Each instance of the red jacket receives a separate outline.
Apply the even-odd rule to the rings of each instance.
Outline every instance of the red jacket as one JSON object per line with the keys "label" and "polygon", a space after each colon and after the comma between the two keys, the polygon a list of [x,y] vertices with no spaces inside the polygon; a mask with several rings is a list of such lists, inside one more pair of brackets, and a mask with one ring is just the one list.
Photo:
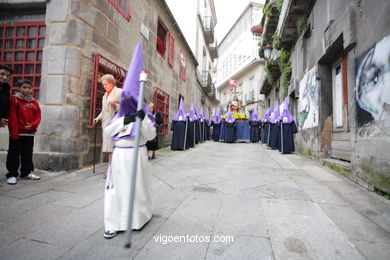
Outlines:
{"label": "red jacket", "polygon": [[[15,140],[19,138],[19,134],[34,134],[37,130],[38,125],[40,124],[41,118],[41,111],[38,102],[33,98],[28,102],[20,93],[16,93],[15,95],[11,97],[10,104],[8,119],[9,121],[9,131],[11,138]],[[27,131],[26,126],[28,122],[31,126],[31,129]]]}

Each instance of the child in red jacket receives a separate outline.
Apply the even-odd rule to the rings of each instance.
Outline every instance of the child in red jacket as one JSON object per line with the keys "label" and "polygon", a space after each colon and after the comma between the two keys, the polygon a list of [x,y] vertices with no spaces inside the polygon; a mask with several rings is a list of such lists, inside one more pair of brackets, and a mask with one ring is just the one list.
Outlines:
{"label": "child in red jacket", "polygon": [[41,119],[41,111],[38,103],[32,96],[33,87],[30,80],[23,79],[18,81],[17,85],[20,91],[11,97],[8,117],[10,138],[6,166],[9,172],[7,175],[7,183],[11,185],[16,184],[18,175],[19,166],[21,165],[20,171],[22,179],[40,180],[39,176],[33,173],[34,167],[32,158],[33,156],[34,136]]}

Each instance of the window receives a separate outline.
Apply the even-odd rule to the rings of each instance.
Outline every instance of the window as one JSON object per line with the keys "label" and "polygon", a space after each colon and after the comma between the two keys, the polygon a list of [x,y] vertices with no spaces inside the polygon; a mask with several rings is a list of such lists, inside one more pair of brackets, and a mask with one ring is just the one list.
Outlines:
{"label": "window", "polygon": [[44,21],[39,22],[24,22],[0,24],[0,63],[9,66],[13,71],[10,82],[13,89],[16,85],[17,81],[22,78],[28,79],[33,82],[33,96],[39,100],[39,90],[41,81],[42,59],[42,53],[45,42],[45,31],[46,27]]}
{"label": "window", "polygon": [[159,20],[158,22],[157,35],[157,39],[156,48],[157,52],[164,58],[165,58],[166,44],[166,39],[167,31],[163,26]]}
{"label": "window", "polygon": [[175,41],[172,33],[170,31],[169,36],[169,42],[168,59],[168,63],[172,68],[174,64],[174,45]]}
{"label": "window", "polygon": [[164,135],[168,134],[169,113],[169,95],[160,89],[155,87],[154,92],[154,102],[155,110],[156,112],[160,112],[163,119],[163,124],[158,130],[158,134],[164,134]]}
{"label": "window", "polygon": [[129,5],[130,0],[109,0],[109,1],[124,17],[128,20],[130,20],[131,16],[130,15],[130,3]]}
{"label": "window", "polygon": [[94,66],[93,68],[94,72],[92,82],[92,86],[90,104],[89,122],[89,126],[92,127],[93,123],[93,119],[101,112],[102,106],[102,98],[105,92],[105,91],[101,83],[101,77],[105,74],[111,74],[115,77],[116,81],[116,86],[122,88],[127,71],[123,68],[114,63],[108,59],[97,53],[94,56]]}
{"label": "window", "polygon": [[179,75],[181,79],[185,81],[186,79],[186,58],[182,52],[181,51],[180,67]]}

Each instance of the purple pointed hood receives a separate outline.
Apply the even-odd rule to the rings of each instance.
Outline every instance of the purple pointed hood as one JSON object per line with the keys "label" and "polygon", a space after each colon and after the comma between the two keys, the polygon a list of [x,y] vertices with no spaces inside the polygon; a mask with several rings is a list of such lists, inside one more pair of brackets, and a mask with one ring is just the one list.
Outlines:
{"label": "purple pointed hood", "polygon": [[[140,83],[139,78],[141,73],[143,69],[143,65],[142,46],[141,42],[138,42],[133,55],[124,83],[121,97],[120,108],[119,110],[111,121],[111,122],[123,116],[132,114],[136,113],[137,108],[139,91]],[[112,137],[113,140],[130,139],[135,137],[136,128],[135,125],[135,122],[129,135],[118,137],[116,136]],[[152,116],[145,103],[144,104],[144,110],[153,122],[154,124],[155,120],[153,116]]]}
{"label": "purple pointed hood", "polygon": [[279,104],[280,103],[276,102],[274,108],[274,110],[271,116],[271,123],[275,123],[279,120],[280,116],[280,111]]}
{"label": "purple pointed hood", "polygon": [[290,123],[295,120],[294,119],[292,115],[290,113],[288,108],[289,102],[287,96],[284,101],[283,111],[281,117],[283,123]]}
{"label": "purple pointed hood", "polygon": [[213,119],[214,123],[219,124],[221,122],[221,118],[219,114],[219,108],[215,108],[214,113]]}
{"label": "purple pointed hood", "polygon": [[271,109],[272,108],[268,107],[265,114],[264,115],[264,121],[269,122],[270,120]]}
{"label": "purple pointed hood", "polygon": [[231,123],[235,122],[235,119],[232,115],[232,113],[230,108],[229,106],[227,117],[226,115],[225,121],[229,123]]}
{"label": "purple pointed hood", "polygon": [[188,113],[189,118],[191,122],[196,121],[198,118],[196,114],[195,108],[192,102],[190,108],[190,109]]}
{"label": "purple pointed hood", "polygon": [[200,111],[198,115],[199,119],[205,119],[203,108],[201,105],[200,110]]}
{"label": "purple pointed hood", "polygon": [[252,113],[252,119],[250,120],[255,121],[259,121],[260,120],[257,112],[257,108],[255,108]]}
{"label": "purple pointed hood", "polygon": [[180,99],[179,109],[177,113],[174,117],[173,120],[176,121],[186,121],[186,115],[184,111],[184,109],[183,98]]}

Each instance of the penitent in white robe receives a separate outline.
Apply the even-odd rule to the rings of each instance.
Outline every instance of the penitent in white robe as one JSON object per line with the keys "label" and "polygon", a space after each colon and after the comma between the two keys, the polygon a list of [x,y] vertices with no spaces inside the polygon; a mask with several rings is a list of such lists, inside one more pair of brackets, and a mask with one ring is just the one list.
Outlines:
{"label": "penitent in white robe", "polygon": [[[122,139],[114,142],[115,147],[112,156],[112,162],[108,174],[105,187],[104,210],[104,222],[106,231],[122,231],[127,230],[128,226],[129,200],[131,185],[131,167],[135,143],[135,139]],[[145,145],[146,141],[155,138],[156,134],[156,129],[147,114],[142,122],[139,152],[138,150],[138,159],[135,196],[134,204],[132,229],[140,229],[151,219],[152,215],[151,180],[150,163],[147,156],[147,150]],[[104,134],[111,137],[121,132],[126,128],[134,124],[124,125],[124,118],[120,117],[104,128]]]}

